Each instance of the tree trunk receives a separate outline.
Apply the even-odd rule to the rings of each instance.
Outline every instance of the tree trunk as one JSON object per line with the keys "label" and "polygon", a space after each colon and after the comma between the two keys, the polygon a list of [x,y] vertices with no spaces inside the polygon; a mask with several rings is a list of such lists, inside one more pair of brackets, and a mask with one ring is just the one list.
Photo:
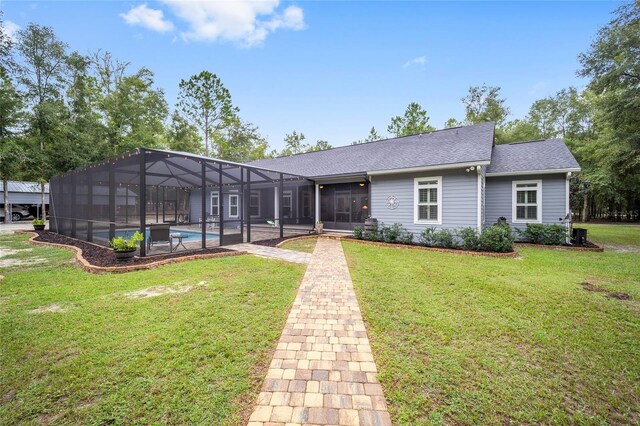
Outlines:
{"label": "tree trunk", "polygon": [[12,210],[9,198],[8,181],[5,177],[3,180],[4,203],[4,208],[5,212],[4,221],[5,224],[11,224],[12,222]]}
{"label": "tree trunk", "polygon": [[585,193],[583,197],[582,222],[588,222],[589,218],[589,211],[588,207],[589,207],[588,199],[588,195]]}
{"label": "tree trunk", "polygon": [[45,197],[45,183],[41,183],[41,217],[43,221],[46,221],[46,216]]}

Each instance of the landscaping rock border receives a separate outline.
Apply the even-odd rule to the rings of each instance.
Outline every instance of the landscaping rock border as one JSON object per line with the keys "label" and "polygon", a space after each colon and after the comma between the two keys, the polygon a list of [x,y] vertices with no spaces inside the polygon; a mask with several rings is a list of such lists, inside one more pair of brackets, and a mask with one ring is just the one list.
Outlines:
{"label": "landscaping rock border", "polygon": [[515,242],[514,245],[518,247],[533,248],[538,248],[551,249],[571,251],[598,252],[604,252],[604,248],[591,243],[596,247],[567,246],[561,245],[552,245],[536,244],[520,242]]}
{"label": "landscaping rock border", "polygon": [[459,249],[449,249],[434,247],[430,247],[415,245],[397,244],[364,240],[360,240],[353,237],[344,237],[345,240],[363,244],[385,247],[390,247],[406,249],[412,249],[432,251],[446,253],[458,254],[472,256],[492,257],[501,258],[512,258],[520,256],[516,251],[503,253],[494,252],[470,251]]}
{"label": "landscaping rock border", "polygon": [[92,264],[84,258],[82,249],[76,246],[35,240],[40,236],[38,233],[30,231],[16,231],[16,233],[31,234],[32,236],[29,240],[31,244],[62,248],[75,251],[75,262],[84,270],[91,273],[123,273],[141,270],[153,269],[164,265],[192,260],[206,259],[224,257],[237,256],[247,254],[243,251],[236,251],[226,250],[222,252],[197,254],[162,259],[148,263],[118,266],[97,266]]}

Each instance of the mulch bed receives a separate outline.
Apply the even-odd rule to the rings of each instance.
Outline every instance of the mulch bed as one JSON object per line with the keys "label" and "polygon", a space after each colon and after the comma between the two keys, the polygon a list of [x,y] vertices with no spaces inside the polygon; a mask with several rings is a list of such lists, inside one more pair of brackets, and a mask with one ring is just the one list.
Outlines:
{"label": "mulch bed", "polygon": [[373,241],[357,239],[352,236],[347,236],[342,239],[363,244],[380,246],[385,247],[391,247],[407,249],[412,249],[432,251],[446,253],[463,254],[461,255],[507,258],[517,257],[518,253],[514,251],[510,252],[498,252],[476,251],[469,251],[461,249],[449,249],[434,247],[429,247],[416,244],[412,244],[390,243]]}
{"label": "mulch bed", "polygon": [[516,241],[514,244],[521,247],[544,248],[577,251],[603,252],[604,248],[597,245],[590,241],[586,241],[584,245],[554,245],[534,244],[526,242],[520,242]]}
{"label": "mulch bed", "polygon": [[155,255],[144,257],[136,257],[128,261],[120,262],[116,260],[112,249],[47,231],[33,231],[39,235],[32,240],[39,242],[56,244],[76,247],[82,250],[82,256],[91,266],[104,267],[126,267],[150,264],[169,259],[176,259],[184,257],[191,257],[199,255],[206,255],[222,253],[233,253],[232,250],[221,248],[212,248],[201,250],[194,250]]}

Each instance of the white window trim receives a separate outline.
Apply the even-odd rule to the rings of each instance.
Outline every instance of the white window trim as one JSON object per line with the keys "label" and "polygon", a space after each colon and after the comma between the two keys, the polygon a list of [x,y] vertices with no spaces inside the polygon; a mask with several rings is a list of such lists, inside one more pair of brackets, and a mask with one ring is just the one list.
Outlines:
{"label": "white window trim", "polygon": [[[219,194],[217,193],[212,192],[211,195],[211,200],[210,213],[212,216],[219,216],[220,209],[219,208],[220,204],[219,203]],[[217,211],[218,212],[214,215],[213,210],[214,205],[216,207]],[[214,202],[214,197],[216,200],[215,204]]]}
{"label": "white window trim", "polygon": [[250,194],[249,199],[249,209],[251,209],[251,199],[255,196],[257,196],[258,203],[257,204],[257,209],[258,213],[250,216],[254,218],[256,217],[260,217],[261,213],[261,201],[260,192],[256,191],[252,191]]}
{"label": "white window trim", "polygon": [[[527,223],[542,223],[542,179],[536,180],[530,180],[512,181],[512,223],[526,224]],[[536,190],[537,192],[536,198],[537,202],[537,220],[527,220],[517,219],[517,184],[536,184],[537,186]],[[530,189],[525,190],[532,190],[532,188],[528,188]]]}
{"label": "white window trim", "polygon": [[[422,177],[414,179],[414,224],[421,224],[442,225],[442,206],[443,202],[442,193],[442,176],[432,176],[430,177]],[[419,185],[419,181],[423,181],[426,180],[437,180],[437,186],[436,184],[438,201],[437,204],[437,211],[438,219],[434,221],[435,220],[429,220],[419,219],[419,189],[422,185]]]}
{"label": "white window trim", "polygon": [[290,203],[289,207],[293,209],[293,193],[291,190],[287,190],[282,192],[283,196],[282,194],[283,203],[283,207],[286,207],[284,203],[284,199],[289,197]]}
{"label": "white window trim", "polygon": [[[229,218],[238,218],[239,216],[239,195],[237,194],[229,194]],[[231,212],[232,207],[236,207],[236,213],[234,216]],[[236,200],[236,202],[235,206],[233,206],[231,200],[233,196]]]}

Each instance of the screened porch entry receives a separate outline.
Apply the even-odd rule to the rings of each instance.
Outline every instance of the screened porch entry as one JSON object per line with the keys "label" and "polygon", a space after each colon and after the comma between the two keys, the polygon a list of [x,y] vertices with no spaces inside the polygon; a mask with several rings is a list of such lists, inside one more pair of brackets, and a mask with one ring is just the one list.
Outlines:
{"label": "screened porch entry", "polygon": [[196,250],[238,243],[308,234],[315,224],[313,204],[315,193],[314,183],[306,178],[197,155],[159,150],[140,149],[66,174],[55,176],[51,181],[50,229],[61,234],[102,245],[108,245],[109,240],[116,236],[130,236],[137,230],[144,234],[145,239],[140,249],[140,255],[144,256],[180,250]]}

